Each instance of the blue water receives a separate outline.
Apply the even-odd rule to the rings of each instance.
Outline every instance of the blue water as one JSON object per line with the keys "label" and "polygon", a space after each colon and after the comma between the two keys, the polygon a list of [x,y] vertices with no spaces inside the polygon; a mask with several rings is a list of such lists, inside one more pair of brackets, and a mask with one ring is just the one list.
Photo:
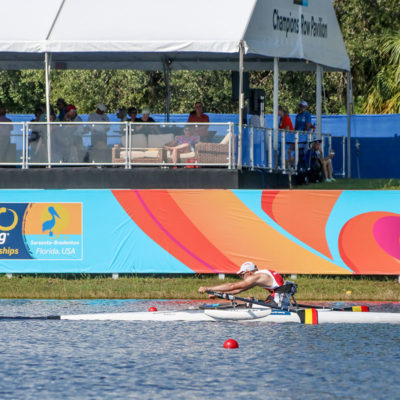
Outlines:
{"label": "blue water", "polygon": [[[264,324],[215,323],[87,321],[33,320],[1,320],[0,325],[0,399],[248,399],[284,398],[289,399],[399,399],[400,345],[400,325],[374,325],[340,324],[311,326],[296,324]],[[136,301],[59,301],[1,300],[1,315],[18,316],[34,316],[55,314],[145,310],[153,304],[159,309],[176,309],[188,307],[186,302]],[[224,340],[232,337],[239,341],[240,349],[232,350],[223,349]],[[393,305],[391,311],[400,311],[399,305]]]}

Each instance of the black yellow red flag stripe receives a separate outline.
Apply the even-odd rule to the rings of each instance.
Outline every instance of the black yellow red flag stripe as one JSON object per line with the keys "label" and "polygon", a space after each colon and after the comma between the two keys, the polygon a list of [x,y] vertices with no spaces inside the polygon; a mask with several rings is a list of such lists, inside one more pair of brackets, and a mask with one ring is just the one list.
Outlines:
{"label": "black yellow red flag stripe", "polygon": [[352,309],[353,312],[369,312],[369,307],[367,306],[353,306]]}
{"label": "black yellow red flag stripe", "polygon": [[297,312],[300,318],[301,323],[306,324],[318,324],[318,311],[315,309],[306,309],[304,310],[300,310]]}

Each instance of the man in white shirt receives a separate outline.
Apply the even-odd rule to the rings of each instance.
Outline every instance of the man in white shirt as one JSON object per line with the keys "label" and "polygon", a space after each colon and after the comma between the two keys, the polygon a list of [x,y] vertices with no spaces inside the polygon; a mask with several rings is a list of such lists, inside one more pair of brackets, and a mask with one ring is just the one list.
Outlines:
{"label": "man in white shirt", "polygon": [[64,120],[65,124],[53,130],[53,138],[52,145],[54,149],[54,155],[55,159],[60,159],[60,161],[77,163],[82,161],[83,157],[84,149],[82,140],[84,131],[82,123],[75,125],[70,122],[82,122],[82,118],[78,115],[76,107],[73,105],[69,105],[65,111]]}
{"label": "man in white shirt", "polygon": [[109,122],[109,118],[108,117],[105,113],[107,110],[106,106],[103,104],[101,103],[96,106],[97,107],[96,112],[93,113],[89,115],[88,120],[90,122]]}
{"label": "man in white shirt", "polygon": [[[108,117],[106,113],[107,109],[105,105],[101,103],[99,103],[95,112],[89,115],[88,120],[88,122],[106,122],[104,123],[110,122]],[[107,132],[110,128],[110,125],[104,124],[105,125],[99,124],[94,124],[94,125],[90,127],[92,134],[103,134]]]}

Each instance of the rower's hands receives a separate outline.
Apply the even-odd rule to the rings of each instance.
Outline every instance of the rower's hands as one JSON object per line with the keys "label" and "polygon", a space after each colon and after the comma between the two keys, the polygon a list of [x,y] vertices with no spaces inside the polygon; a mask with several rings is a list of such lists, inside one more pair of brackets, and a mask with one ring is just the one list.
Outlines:
{"label": "rower's hands", "polygon": [[[207,291],[206,290],[210,289],[207,287],[200,287],[198,290],[199,293],[203,294]],[[211,299],[215,299],[217,297],[214,295],[210,294],[207,296]]]}

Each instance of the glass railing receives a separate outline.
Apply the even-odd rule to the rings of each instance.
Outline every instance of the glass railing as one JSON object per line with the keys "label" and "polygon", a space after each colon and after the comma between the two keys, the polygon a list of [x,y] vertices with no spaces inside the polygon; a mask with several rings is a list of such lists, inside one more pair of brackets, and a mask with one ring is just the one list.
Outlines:
{"label": "glass railing", "polygon": [[[124,168],[131,168],[137,166],[202,166],[234,168],[241,167],[295,174],[305,168],[304,157],[315,135],[307,132],[279,130],[275,136],[273,129],[243,126],[242,139],[239,144],[238,126],[231,123],[198,124],[194,123],[146,123],[60,122],[22,122],[20,123],[0,123],[0,165],[26,168],[44,166],[116,166]],[[332,162],[336,175],[345,176],[345,156],[346,138],[323,134],[321,148],[326,156],[334,149],[335,155]],[[237,159],[241,153],[241,162]]]}
{"label": "glass railing", "polygon": [[[252,169],[265,169],[272,172],[273,171],[295,174],[308,170],[306,158],[312,143],[316,137],[314,133],[299,131],[294,131],[278,130],[275,136],[273,128],[258,128],[244,125],[242,131],[242,166]],[[321,143],[320,148],[323,156],[333,154],[332,163],[335,176],[345,176],[345,151],[346,137],[333,137],[329,134],[323,133],[321,136]],[[239,129],[238,125],[235,125],[234,131],[237,136]]]}
{"label": "glass railing", "polygon": [[[229,123],[204,124],[188,123],[127,123],[77,122],[29,122],[21,124],[22,128],[16,139],[16,147],[19,151],[20,159],[16,159],[22,167],[27,168],[34,166],[117,166],[128,168],[139,165],[146,166],[220,166],[230,168],[234,167],[233,150],[233,124]],[[0,160],[0,164],[7,162],[5,157]],[[17,164],[14,159],[12,164]]]}
{"label": "glass railing", "polygon": [[23,167],[24,163],[23,155],[25,152],[24,144],[22,139],[25,133],[25,123],[16,123],[0,122],[0,165],[5,166],[16,166]]}

